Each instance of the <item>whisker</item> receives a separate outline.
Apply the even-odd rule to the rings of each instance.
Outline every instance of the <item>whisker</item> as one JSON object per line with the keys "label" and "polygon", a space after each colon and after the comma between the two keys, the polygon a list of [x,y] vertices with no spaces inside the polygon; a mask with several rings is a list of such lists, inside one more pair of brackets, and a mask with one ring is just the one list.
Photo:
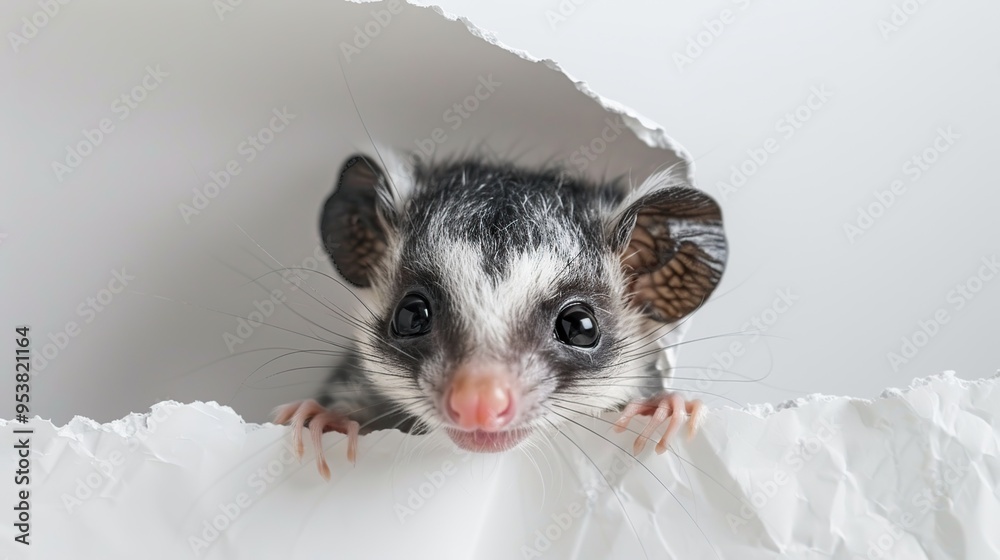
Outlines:
{"label": "whisker", "polygon": [[[253,278],[235,266],[218,257],[214,259],[247,280],[243,285],[256,284],[270,294],[266,287],[259,281],[270,274],[279,273],[284,270],[290,270],[283,267],[276,269],[256,253],[244,247],[243,251],[270,271]],[[332,312],[339,319],[356,328],[363,329],[367,325],[362,319],[356,318],[331,302],[330,305],[322,304],[325,310]],[[295,277],[301,282],[297,284],[282,276],[282,280],[293,285],[291,293],[301,290],[301,284],[305,282],[305,278],[296,272]],[[334,278],[329,278],[336,282],[364,305],[357,295],[345,285]],[[300,269],[322,274],[320,271],[298,267]]]}
{"label": "whisker", "polygon": [[[661,481],[655,475],[643,462],[636,459],[635,463],[639,465],[668,492],[698,529],[705,541],[710,547],[717,558],[721,559],[721,557],[707,536],[687,509],[670,489]],[[551,413],[563,419],[580,427],[612,445],[624,453],[629,454],[621,447],[606,437],[598,433],[592,429],[550,408],[546,407]],[[567,439],[573,440],[567,436]]]}
{"label": "whisker", "polygon": [[[594,468],[597,473],[604,479],[605,483],[615,497],[621,509],[623,514],[628,522],[635,538],[641,549],[645,558],[648,560],[648,553],[623,502],[618,492],[598,466],[588,454],[584,451],[582,447],[557,426],[549,420],[545,418],[553,427],[554,429],[580,451],[580,452]],[[553,411],[554,414],[558,414]]]}
{"label": "whisker", "polygon": [[[366,323],[351,316],[345,311],[324,297],[325,304],[311,293],[302,292],[324,307],[336,317],[360,330],[364,330],[377,337],[377,333]],[[333,335],[359,345],[368,346],[374,350],[375,346],[366,341],[360,340],[334,331],[306,317],[292,307],[286,306],[288,310],[303,320]],[[249,280],[247,284],[252,283],[260,287],[266,293],[270,294],[270,290],[260,284],[259,280],[273,273],[283,270],[292,270],[296,271],[307,270],[327,277],[337,282],[363,304],[359,297],[334,278],[319,271],[315,271],[302,267],[284,267],[280,269],[273,269],[269,272]],[[283,266],[256,242],[242,227],[234,223],[252,242],[280,266]],[[305,280],[301,275],[295,275],[310,292],[316,292]],[[252,256],[266,266],[268,265],[251,253]],[[245,273],[239,272],[243,277],[249,277]]]}
{"label": "whisker", "polygon": [[[695,469],[714,482],[719,488],[727,493],[738,502],[742,503],[741,497],[736,494],[711,475],[705,470],[681,456],[672,446],[668,446],[668,449],[674,457]],[[604,419],[600,416],[595,416],[563,406],[554,404],[557,407],[568,412],[584,415],[613,426],[616,422]],[[629,427],[625,430],[636,435],[641,435],[641,432],[634,430]]]}
{"label": "whisker", "polygon": [[[286,267],[274,257],[242,227],[234,221],[230,220],[233,225],[239,229],[256,247],[279,266],[283,269],[294,270],[307,270],[324,275],[321,271],[316,271],[302,267]],[[367,306],[364,301],[349,288],[338,280],[328,275],[325,275],[330,279],[336,282],[343,287],[360,303],[371,313],[373,317],[377,317]],[[315,292],[315,289],[305,281],[305,279],[299,276],[303,283],[311,292]],[[331,302],[324,297],[323,299],[334,305]]]}
{"label": "whisker", "polygon": [[[311,269],[304,267],[282,267],[278,269],[273,269],[253,279],[255,281],[263,278],[272,274],[279,273],[283,270],[294,271],[299,271],[304,270],[321,276],[334,282],[339,286],[343,288],[355,298],[365,309],[370,314],[373,319],[377,319],[377,316],[358,295],[345,284],[335,277],[322,271]],[[360,328],[369,328],[372,326],[360,318],[351,316],[346,310],[324,298],[325,304],[317,298],[312,297],[326,309],[334,312],[345,319],[353,322],[352,324]],[[296,276],[299,278],[305,281],[301,276]]]}
{"label": "whisker", "polygon": [[[178,299],[160,295],[137,291],[130,291],[132,293],[170,302],[192,307],[230,317],[251,321],[251,319],[238,314],[231,313],[206,306]],[[336,348],[349,351],[355,350],[352,347],[340,345],[330,340],[315,336],[311,336],[291,329],[265,322],[253,320],[253,322],[276,329],[327,344]]]}
{"label": "whisker", "polygon": [[659,353],[668,348],[676,348],[688,344],[716,339],[729,337],[750,336],[755,335],[763,337],[773,336],[775,338],[783,338],[775,336],[752,332],[736,331],[738,332],[725,333],[692,339],[682,341],[638,354],[626,355],[628,359],[618,364],[623,364],[632,363],[636,361]]}
{"label": "whisker", "polygon": [[395,196],[398,197],[399,190],[393,182],[389,169],[382,156],[379,152],[376,144],[364,120],[360,111],[348,79],[344,67],[337,58],[337,62],[350,98],[364,130],[385,172],[386,177],[390,187],[395,191]]}
{"label": "whisker", "polygon": [[350,352],[338,350],[314,349],[298,349],[290,347],[273,346],[269,347],[256,348],[238,351],[226,356],[209,361],[200,366],[182,373],[174,377],[174,379],[180,379],[199,372],[224,361],[237,358],[247,354],[265,351],[278,350],[286,350],[304,353],[310,353],[334,356],[334,357],[350,355]]}

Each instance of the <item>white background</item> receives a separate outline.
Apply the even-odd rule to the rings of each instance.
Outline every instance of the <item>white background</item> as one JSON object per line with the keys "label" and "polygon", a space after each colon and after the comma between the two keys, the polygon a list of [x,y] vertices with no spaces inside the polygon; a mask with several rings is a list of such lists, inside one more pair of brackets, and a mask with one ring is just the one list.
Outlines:
{"label": "white background", "polygon": [[[891,21],[894,1],[804,4],[800,2],[523,2],[443,2],[442,6],[495,33],[500,42],[556,62],[572,77],[657,123],[695,159],[694,179],[723,204],[731,245],[731,260],[717,298],[697,315],[689,339],[741,332],[752,317],[777,317],[762,338],[728,336],[684,346],[680,360],[698,377],[736,339],[748,348],[707,391],[739,402],[776,401],[811,392],[873,396],[882,388],[951,368],[968,379],[991,375],[1000,363],[994,319],[1000,303],[1000,278],[975,285],[982,258],[1000,253],[999,196],[993,166],[998,146],[1000,66],[994,22],[1000,8],[989,2],[925,2],[895,31],[880,30],[879,20]],[[166,398],[230,402],[250,420],[262,420],[270,406],[307,395],[322,371],[307,371],[290,386],[257,377],[251,389],[242,382],[264,360],[252,354],[203,368],[208,361],[229,355],[219,333],[235,328],[233,318],[149,295],[188,301],[238,314],[248,314],[262,294],[223,263],[256,277],[274,266],[237,228],[241,226],[283,265],[303,263],[316,245],[315,216],[346,153],[366,145],[335,62],[352,28],[319,3],[246,4],[222,18],[204,2],[138,6],[121,2],[69,3],[17,52],[6,40],[0,60],[0,283],[2,325],[32,324],[37,348],[69,320],[83,321],[76,309],[124,267],[137,278],[36,376],[33,391],[39,414],[62,422],[76,413],[106,421]],[[427,27],[391,26],[364,52],[374,60],[400,59],[395,71],[355,61],[346,68],[362,92],[357,103],[378,138],[407,139],[442,118],[414,108],[448,106],[412,84],[441,83],[444,91],[469,91],[477,75],[450,71],[462,61],[474,68],[480,50],[452,52],[454,65],[422,65],[421,54],[443,51],[465,31],[460,24],[435,25],[430,13],[411,16]],[[246,135],[267,124],[272,109],[287,105],[299,116],[246,170],[240,190],[227,190],[191,226],[180,220],[177,207],[231,158]],[[106,116],[115,119],[116,129],[78,168],[58,182],[50,164]],[[147,67],[159,64],[171,74],[125,120],[112,110],[115,97],[140,83]],[[844,230],[898,178],[906,190],[853,243]],[[894,369],[888,356],[942,309],[948,319],[906,365]],[[770,137],[780,146],[736,192],[723,197],[719,185]],[[949,127],[959,138],[917,181],[905,166]],[[788,139],[781,122],[808,100],[814,87],[833,93]],[[501,119],[508,103],[533,108],[531,95],[512,82],[503,99],[468,121]],[[0,31],[15,31],[40,8],[34,1],[5,5]],[[948,293],[967,281],[982,290],[960,309]],[[769,315],[780,289],[797,297],[788,311]],[[255,334],[254,346],[282,345],[281,333]],[[410,53],[389,48],[408,41],[415,45]],[[527,108],[523,120],[545,119]],[[712,404],[733,403],[704,394]],[[364,23],[366,6],[353,12]]]}

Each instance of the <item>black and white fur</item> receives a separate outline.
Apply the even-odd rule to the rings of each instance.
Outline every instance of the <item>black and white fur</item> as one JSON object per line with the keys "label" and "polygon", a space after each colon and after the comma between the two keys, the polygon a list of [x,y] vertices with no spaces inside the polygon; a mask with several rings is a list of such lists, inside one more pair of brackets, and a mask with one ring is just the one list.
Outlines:
{"label": "black and white fur", "polygon": [[[436,429],[445,423],[441,400],[451,370],[474,355],[512,365],[524,389],[517,426],[534,427],[560,419],[547,406],[553,396],[573,401],[579,411],[621,410],[626,403],[661,393],[670,367],[658,366],[648,343],[669,331],[707,300],[720,281],[728,254],[720,208],[711,198],[668,172],[653,175],[636,187],[620,180],[596,184],[555,169],[531,169],[470,159],[390,167],[389,174],[372,157],[354,156],[344,165],[336,188],[323,207],[320,224],[323,243],[343,277],[355,286],[369,290],[371,315],[357,332],[358,352],[335,367],[317,400],[320,404],[361,424],[361,433],[386,427],[418,432]],[[583,349],[562,344],[552,335],[556,315],[569,302],[585,302],[593,308],[602,333],[595,348]],[[413,341],[393,338],[388,323],[400,297],[416,290],[432,302],[433,331]]]}

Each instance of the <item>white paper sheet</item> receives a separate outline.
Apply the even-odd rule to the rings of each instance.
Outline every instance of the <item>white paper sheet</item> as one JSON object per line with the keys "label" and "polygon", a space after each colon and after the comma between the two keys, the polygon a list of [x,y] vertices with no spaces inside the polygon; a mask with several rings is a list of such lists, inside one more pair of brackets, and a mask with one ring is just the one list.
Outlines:
{"label": "white paper sheet", "polygon": [[[358,465],[346,464],[340,435],[324,438],[334,478],[324,483],[308,456],[301,466],[290,454],[287,428],[246,424],[231,410],[214,404],[165,404],[105,426],[80,418],[60,428],[35,419],[30,444],[30,547],[15,543],[17,450],[19,425],[1,422],[0,470],[7,517],[0,522],[0,557],[17,558],[684,558],[997,558],[1000,554],[997,442],[998,380],[964,382],[946,374],[870,402],[839,397],[813,397],[793,406],[714,410],[692,443],[676,442],[676,455],[629,457],[631,436],[613,434],[596,418],[525,451],[496,456],[456,455],[447,439],[386,432],[363,437]],[[583,170],[598,176],[632,172],[637,177],[685,158],[660,128],[560,74],[557,63],[505,53],[424,9],[411,6],[385,20],[386,5],[303,2],[297,5],[226,2],[237,11],[217,11],[218,3],[156,3],[139,8],[111,3],[70,4],[46,30],[15,61],[25,70],[17,104],[25,116],[10,129],[19,149],[41,145],[30,170],[9,174],[11,183],[37,186],[11,193],[6,263],[35,272],[13,278],[10,316],[36,318],[39,332],[60,332],[79,304],[126,264],[138,278],[135,290],[184,298],[225,292],[244,278],[215,277],[193,261],[202,254],[238,252],[220,237],[237,221],[256,235],[282,232],[267,248],[287,263],[298,264],[318,244],[311,218],[330,188],[330,178],[346,155],[369,146],[358,111],[379,140],[410,149],[425,145],[439,127],[448,134],[435,153],[460,151],[489,137],[489,148],[507,153],[528,143],[528,160],[564,159],[571,163],[581,143],[605,147]],[[167,310],[124,303],[127,293],[33,381],[40,409],[72,410],[81,400],[97,411],[149,402],[164,382],[155,366],[174,374],[219,357],[221,334],[233,328],[230,316],[213,322],[176,305]],[[237,154],[242,135],[258,130],[287,100],[300,121],[189,225],[176,209]],[[118,118],[109,105],[160,62],[171,75],[91,158],[68,176],[49,174],[51,159],[100,118]],[[248,370],[230,366],[222,376],[169,378],[171,392],[229,395]],[[453,131],[447,108],[468,98],[489,77],[502,85]],[[361,50],[344,65],[360,106],[350,105],[335,61],[345,43]],[[263,37],[326,37],[322,46],[286,40],[280,57]],[[37,122],[64,122],[57,145]],[[94,22],[141,21],[150,27],[114,25],[94,34]],[[118,207],[131,208],[130,236],[122,236]],[[80,270],[80,291],[68,290],[64,270]],[[130,383],[151,385],[140,394],[123,394],[125,376]],[[90,95],[54,98],[33,94],[84,90]],[[43,239],[26,233],[39,230],[75,232]],[[47,192],[57,190],[66,198],[53,212]],[[180,332],[191,336],[164,356]],[[109,215],[79,213],[83,207],[103,208]],[[65,57],[67,43],[88,56]],[[276,345],[274,337],[257,336],[258,346]],[[160,352],[149,371],[131,376]],[[284,85],[277,92],[259,87],[264,82]],[[604,133],[629,130],[602,144]],[[264,409],[263,398],[245,406]],[[236,313],[251,311],[247,298]]]}
{"label": "white paper sheet", "polygon": [[[15,544],[10,508],[0,528],[0,556],[21,559],[84,558],[498,558],[835,558],[1000,558],[998,425],[1000,421],[1000,377],[971,382],[946,374],[915,382],[908,391],[889,390],[876,400],[815,396],[782,405],[713,409],[693,442],[676,442],[674,452],[660,457],[647,451],[635,460],[618,448],[630,448],[631,437],[611,433],[599,419],[592,419],[528,450],[492,456],[459,454],[443,437],[381,432],[362,437],[358,464],[345,461],[343,435],[327,434],[323,440],[334,476],[328,484],[316,472],[311,448],[302,465],[292,457],[288,427],[246,424],[230,409],[210,403],[160,403],[149,413],[102,425],[78,417],[62,428],[38,419],[31,420],[30,546]],[[4,496],[13,496],[14,453],[0,453]],[[6,451],[17,443],[19,423],[3,422],[0,431]]]}

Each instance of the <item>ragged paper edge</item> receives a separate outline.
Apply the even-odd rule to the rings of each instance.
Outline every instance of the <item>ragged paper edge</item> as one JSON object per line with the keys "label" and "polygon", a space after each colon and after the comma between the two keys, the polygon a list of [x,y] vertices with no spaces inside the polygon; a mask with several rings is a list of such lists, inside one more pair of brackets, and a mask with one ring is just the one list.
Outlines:
{"label": "ragged paper edge", "polygon": [[[552,59],[536,57],[525,50],[516,48],[501,41],[493,33],[478,26],[467,17],[452,13],[434,4],[419,4],[412,0],[405,0],[407,4],[420,8],[430,9],[450,21],[456,21],[464,25],[470,34],[490,44],[529,62],[543,65],[560,74],[571,82],[577,90],[599,104],[607,112],[621,117],[624,124],[638,139],[651,148],[667,150],[673,153],[675,157],[685,164],[685,180],[692,185],[696,185],[694,176],[695,166],[694,158],[660,126],[637,111],[621,103],[602,96],[593,90],[585,81],[578,79],[565,69],[556,61]],[[354,3],[361,4],[375,3],[382,0],[347,0]]]}
{"label": "ragged paper edge", "polygon": [[[777,403],[749,404],[741,409],[727,405],[716,408],[710,406],[707,411],[732,412],[746,414],[762,420],[774,415],[810,406],[815,403],[826,403],[840,401],[859,403],[870,407],[877,406],[880,401],[904,398],[910,392],[930,388],[936,383],[959,387],[965,391],[974,386],[984,386],[1000,382],[1000,371],[989,377],[971,380],[962,379],[951,370],[912,380],[907,388],[887,387],[874,398],[830,395],[815,393]],[[55,426],[51,420],[36,416],[29,421],[50,425],[59,436],[73,437],[97,431],[127,438],[148,427],[149,419],[161,408],[192,407],[206,407],[233,417],[243,424],[247,433],[263,429],[281,428],[285,426],[272,423],[248,423],[232,407],[213,401],[194,401],[187,404],[168,399],[153,405],[149,412],[138,413],[134,412],[122,418],[103,424],[86,417],[77,415],[63,426]],[[12,420],[0,419],[0,428],[7,426]],[[370,437],[379,431],[375,431],[360,437]]]}
{"label": "ragged paper edge", "polygon": [[874,398],[869,398],[849,396],[838,396],[814,393],[791,399],[775,404],[770,403],[750,404],[740,409],[733,409],[753,416],[757,418],[764,419],[787,410],[799,408],[813,403],[843,401],[860,403],[871,406],[881,400],[902,398],[912,391],[931,386],[935,382],[942,382],[952,386],[957,385],[964,390],[968,390],[972,386],[978,386],[996,383],[1000,378],[1000,369],[993,376],[970,380],[959,378],[954,370],[948,370],[938,374],[913,379],[907,388],[888,387],[884,389]]}

